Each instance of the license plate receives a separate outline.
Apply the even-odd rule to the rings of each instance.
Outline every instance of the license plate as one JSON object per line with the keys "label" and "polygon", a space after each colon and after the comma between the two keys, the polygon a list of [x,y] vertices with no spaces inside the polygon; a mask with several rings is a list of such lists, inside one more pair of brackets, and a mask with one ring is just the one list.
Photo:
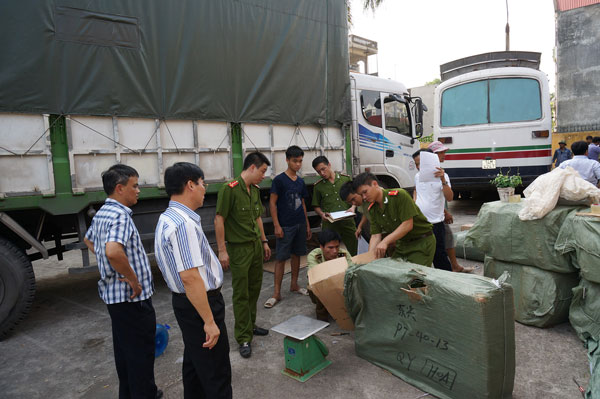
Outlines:
{"label": "license plate", "polygon": [[482,169],[495,169],[496,167],[496,160],[494,159],[485,159],[487,160],[482,160]]}

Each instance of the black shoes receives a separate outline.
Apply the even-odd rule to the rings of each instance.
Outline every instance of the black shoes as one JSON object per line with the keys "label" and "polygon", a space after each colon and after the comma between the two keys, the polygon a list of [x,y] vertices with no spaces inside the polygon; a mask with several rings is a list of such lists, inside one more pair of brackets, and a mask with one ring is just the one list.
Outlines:
{"label": "black shoes", "polygon": [[255,326],[253,330],[253,335],[258,336],[264,336],[268,335],[269,331],[266,329],[265,329]]}
{"label": "black shoes", "polygon": [[163,398],[163,391],[159,389],[158,389],[156,393],[155,399],[159,399]]}
{"label": "black shoes", "polygon": [[252,351],[251,344],[248,342],[239,345],[239,351],[240,355],[244,358],[249,358],[251,355]]}

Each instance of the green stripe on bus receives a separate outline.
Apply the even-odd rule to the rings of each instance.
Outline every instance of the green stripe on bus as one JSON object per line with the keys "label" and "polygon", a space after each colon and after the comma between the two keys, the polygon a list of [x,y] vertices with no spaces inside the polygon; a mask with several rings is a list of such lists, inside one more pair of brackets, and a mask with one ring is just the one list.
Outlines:
{"label": "green stripe on bus", "polygon": [[491,152],[518,151],[528,150],[545,149],[551,149],[551,144],[546,145],[521,146],[507,147],[498,147],[494,148],[490,147],[484,148],[478,148],[456,149],[451,149],[447,151],[448,154],[453,153],[468,153]]}

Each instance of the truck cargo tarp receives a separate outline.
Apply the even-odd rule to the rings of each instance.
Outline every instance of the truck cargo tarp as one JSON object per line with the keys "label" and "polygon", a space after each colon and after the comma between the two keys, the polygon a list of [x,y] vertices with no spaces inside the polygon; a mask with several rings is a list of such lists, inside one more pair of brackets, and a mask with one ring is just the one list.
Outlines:
{"label": "truck cargo tarp", "polygon": [[584,208],[571,206],[557,206],[541,219],[528,221],[521,221],[518,216],[523,203],[506,203],[497,201],[484,203],[479,212],[477,220],[467,234],[464,241],[464,246],[472,246],[477,248],[487,255],[499,260],[533,266],[550,271],[565,273],[571,273],[577,271],[572,264],[570,254],[560,254],[554,247],[560,230],[563,223],[568,216]]}
{"label": "truck cargo tarp", "polygon": [[569,309],[573,295],[572,290],[579,282],[579,273],[559,273],[547,271],[539,268],[502,261],[486,256],[484,266],[484,275],[497,280],[504,272],[508,272],[508,278],[504,281],[513,287],[515,311],[515,320],[524,324],[543,328],[548,327],[568,321],[569,317]]}
{"label": "truck cargo tarp", "polygon": [[86,115],[110,115],[174,119],[195,119],[237,122],[262,122],[337,126],[350,120],[347,27],[347,10],[344,0],[147,0],[143,1],[123,0],[24,0],[0,2],[0,39],[2,50],[0,61],[0,112],[44,113]]}
{"label": "truck cargo tarp", "polygon": [[353,265],[348,268],[345,278],[345,290],[346,308],[355,325],[355,348],[357,355],[389,371],[409,383],[440,398],[511,398],[515,373],[515,356],[513,292],[510,285],[497,283],[486,277],[444,271],[386,258],[360,266]]}

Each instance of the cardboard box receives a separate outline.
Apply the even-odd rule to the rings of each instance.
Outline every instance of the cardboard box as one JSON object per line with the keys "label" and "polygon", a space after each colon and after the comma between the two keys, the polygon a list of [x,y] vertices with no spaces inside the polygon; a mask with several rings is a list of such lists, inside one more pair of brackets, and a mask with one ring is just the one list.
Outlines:
{"label": "cardboard box", "polygon": [[[308,270],[308,276],[310,288],[323,304],[341,329],[348,330],[354,330],[354,325],[346,309],[344,295],[344,280],[345,274],[348,264],[346,258],[339,258],[322,263]],[[373,261],[375,257],[373,252],[368,252],[356,256],[352,258],[352,262],[356,264],[365,264]]]}

